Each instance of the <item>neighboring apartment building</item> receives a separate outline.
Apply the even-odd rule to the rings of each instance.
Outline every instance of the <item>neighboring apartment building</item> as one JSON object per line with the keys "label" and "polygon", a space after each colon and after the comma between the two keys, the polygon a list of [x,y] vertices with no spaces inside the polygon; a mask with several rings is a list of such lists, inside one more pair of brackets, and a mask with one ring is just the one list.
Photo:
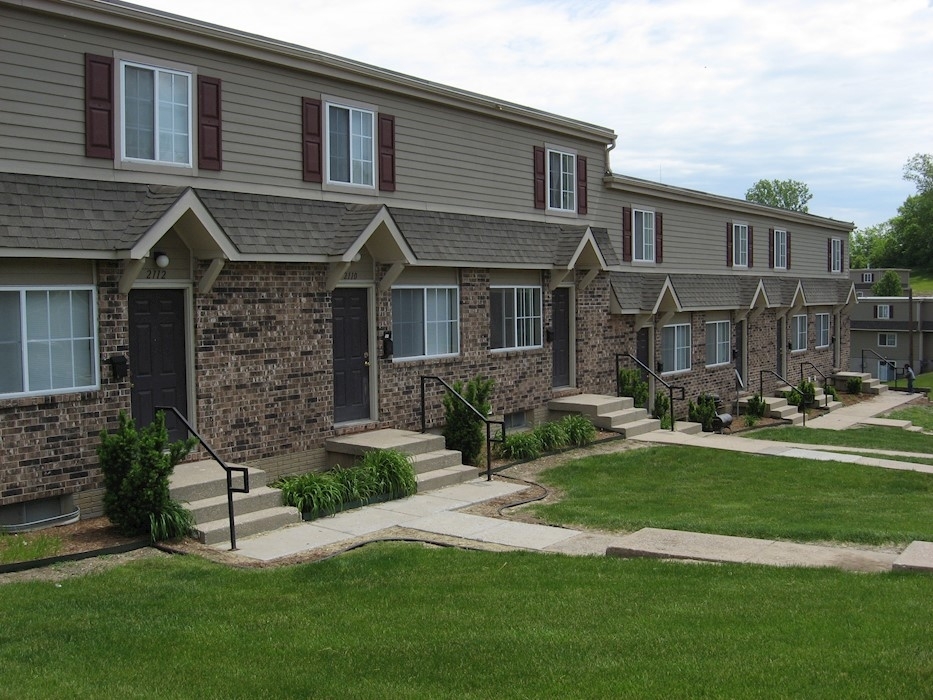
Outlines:
{"label": "neighboring apartment building", "polygon": [[872,287],[878,283],[887,271],[892,270],[897,273],[906,297],[906,291],[909,285],[909,278],[910,270],[903,268],[858,268],[849,270],[850,278],[854,284],[857,297],[861,298],[865,296],[873,296]]}
{"label": "neighboring apartment building", "polygon": [[[855,301],[844,252],[852,224],[614,175],[607,158],[617,136],[608,129],[290,45],[129,5],[88,0],[0,0],[0,442],[0,522],[34,518],[78,502],[87,516],[100,513],[101,481],[95,451],[100,430],[112,428],[120,410],[148,423],[157,405],[175,405],[225,458],[280,474],[322,467],[325,438],[379,427],[420,427],[420,377],[434,374],[451,382],[485,374],[496,381],[492,409],[516,422],[541,420],[551,398],[579,392],[614,394],[616,353],[632,352],[694,398],[702,391],[730,395],[737,374],[753,388],[773,389],[778,379],[841,367],[849,355],[849,306]],[[440,391],[430,387],[427,404],[429,424],[442,419]]]}

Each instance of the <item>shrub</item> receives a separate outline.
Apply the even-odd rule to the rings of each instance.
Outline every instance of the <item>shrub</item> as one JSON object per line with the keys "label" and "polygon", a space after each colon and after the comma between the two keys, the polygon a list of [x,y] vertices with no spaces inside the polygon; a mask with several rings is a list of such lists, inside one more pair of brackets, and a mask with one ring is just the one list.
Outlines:
{"label": "shrub", "polygon": [[559,450],[567,446],[569,441],[566,429],[560,422],[547,422],[539,425],[533,431],[538,440],[542,451],[547,452],[551,452]]}
{"label": "shrub", "polygon": [[535,459],[541,455],[542,449],[538,436],[533,432],[514,433],[507,436],[504,442],[500,444],[499,453],[505,459]]}
{"label": "shrub", "polygon": [[619,388],[620,396],[632,397],[635,407],[642,407],[646,405],[648,397],[648,383],[642,379],[640,370],[629,368],[619,368]]}
{"label": "shrub", "polygon": [[668,429],[671,427],[670,400],[668,393],[662,390],[660,390],[655,393],[654,406],[652,412],[652,417],[661,420],[661,429]]}
{"label": "shrub", "polygon": [[834,401],[838,401],[838,393],[835,387],[830,384],[826,384],[824,388],[824,393],[828,396]]}
{"label": "shrub", "polygon": [[[446,392],[443,399],[445,410],[445,425],[443,433],[448,449],[461,451],[464,464],[477,465],[485,439],[484,425],[475,414],[454,396]],[[484,417],[488,417],[491,409],[489,399],[494,384],[493,380],[476,377],[465,384],[461,381],[454,382],[453,388],[458,393]]]}
{"label": "shrub", "polygon": [[807,379],[803,379],[797,386],[797,394],[805,405],[812,405],[815,400],[815,386],[813,382]]}
{"label": "shrub", "polygon": [[850,394],[860,394],[862,390],[862,377],[849,377],[847,381],[847,392]]}
{"label": "shrub", "polygon": [[764,417],[767,411],[767,404],[760,394],[756,393],[748,400],[746,415],[759,419]]}
{"label": "shrub", "polygon": [[751,413],[747,413],[744,417],[745,425],[746,427],[751,428],[755,426],[760,419],[760,417],[755,415]]}
{"label": "shrub", "polygon": [[100,434],[101,442],[97,450],[105,484],[104,513],[121,533],[132,536],[149,532],[153,541],[185,535],[191,528],[191,518],[182,516],[183,507],[171,498],[169,492],[169,478],[176,464],[182,460],[197,443],[195,437],[169,444],[163,411],[157,412],[152,424],[137,430],[134,420],[122,410],[119,415],[119,427],[115,433],[109,435],[105,429]]}
{"label": "shrub", "polygon": [[577,414],[572,414],[564,417],[560,422],[566,432],[567,438],[567,444],[576,447],[586,446],[595,440],[597,432],[595,427],[590,419],[585,416]]}
{"label": "shrub", "polygon": [[711,432],[714,419],[716,415],[716,407],[714,398],[705,394],[701,394],[698,398],[698,402],[696,405],[691,401],[688,402],[688,417],[690,421],[700,423],[704,432]]}

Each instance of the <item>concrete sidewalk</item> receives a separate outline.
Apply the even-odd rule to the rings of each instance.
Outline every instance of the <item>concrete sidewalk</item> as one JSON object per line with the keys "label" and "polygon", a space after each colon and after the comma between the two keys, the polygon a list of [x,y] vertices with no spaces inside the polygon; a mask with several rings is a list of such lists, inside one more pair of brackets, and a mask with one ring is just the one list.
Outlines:
{"label": "concrete sidewalk", "polygon": [[[463,512],[468,506],[517,493],[528,486],[497,479],[489,482],[478,479],[460,484],[303,523],[266,534],[240,540],[237,555],[266,562],[298,555],[324,547],[351,546],[374,539],[406,537],[429,540],[448,537],[455,543],[577,555],[603,555],[762,564],[780,566],[830,567],[869,572],[899,569],[933,571],[933,543],[915,542],[902,552],[866,550],[646,528],[630,534],[616,535],[527,523]],[[643,442],[691,445],[749,453],[836,460],[882,467],[933,473],[933,467],[872,457],[841,454],[830,449],[707,433],[692,435],[668,431],[658,431],[633,438]],[[835,430],[856,425],[917,397],[901,394],[890,398],[887,393],[833,413]]]}

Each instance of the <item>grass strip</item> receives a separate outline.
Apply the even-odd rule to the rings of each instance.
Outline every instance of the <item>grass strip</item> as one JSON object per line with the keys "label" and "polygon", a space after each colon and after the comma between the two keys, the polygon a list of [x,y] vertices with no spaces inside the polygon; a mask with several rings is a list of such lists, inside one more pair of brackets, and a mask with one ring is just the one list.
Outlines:
{"label": "grass strip", "polygon": [[933,436],[920,433],[909,432],[899,428],[875,426],[862,426],[841,430],[833,430],[794,426],[779,426],[757,429],[753,431],[739,433],[740,437],[803,444],[826,445],[843,447],[880,449],[929,454],[933,454]]}
{"label": "grass strip", "polygon": [[832,541],[871,544],[899,543],[933,539],[933,475],[836,462],[736,453],[697,447],[665,446],[581,459],[544,472],[540,478],[545,483],[561,490],[563,497],[558,503],[534,506],[534,513],[547,523],[615,531],[633,531],[645,526],[738,536],[805,541]]}
{"label": "grass strip", "polygon": [[6,534],[0,533],[0,564],[33,561],[54,556],[61,550],[61,541],[59,537],[41,532],[29,532],[18,534]]}
{"label": "grass strip", "polygon": [[52,583],[9,584],[0,598],[0,665],[4,670],[3,695],[18,698],[272,698],[287,697],[443,699],[450,698],[763,697],[910,698],[933,681],[933,649],[931,645],[933,577],[916,574],[855,575],[838,571],[731,565],[690,565],[653,561],[511,553],[470,552],[405,545],[375,545],[326,562],[280,569],[248,570],[225,568],[191,557],[143,560],[93,576]]}

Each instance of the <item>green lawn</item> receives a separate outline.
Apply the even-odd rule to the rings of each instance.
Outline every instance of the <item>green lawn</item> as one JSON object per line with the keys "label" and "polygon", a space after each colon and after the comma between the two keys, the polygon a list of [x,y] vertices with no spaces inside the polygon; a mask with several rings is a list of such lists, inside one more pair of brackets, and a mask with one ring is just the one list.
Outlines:
{"label": "green lawn", "polygon": [[620,531],[654,527],[730,535],[808,541],[828,540],[873,544],[892,542],[906,544],[915,539],[933,541],[933,475],[881,469],[844,463],[744,454],[694,447],[658,447],[583,459],[543,472],[540,480],[561,490],[566,496],[558,503],[535,506],[534,513],[548,523]]}
{"label": "green lawn", "polygon": [[10,584],[0,587],[0,662],[3,698],[478,698],[744,698],[749,697],[899,698],[923,696],[933,683],[933,606],[933,577],[921,574],[853,574],[832,570],[771,568],[741,565],[705,565],[520,553],[483,553],[405,545],[373,545],[329,561],[280,569],[245,570],[221,567],[193,557],[147,560],[61,583]]}
{"label": "green lawn", "polygon": [[929,270],[911,270],[910,275],[910,285],[915,296],[920,295],[926,295],[933,294],[933,271]]}
{"label": "green lawn", "polygon": [[[894,411],[885,417],[894,419],[911,421],[915,426],[919,426],[925,430],[933,431],[933,409],[930,405],[914,406],[912,405],[905,408]],[[930,374],[922,375],[920,377],[929,377],[933,384],[933,373]]]}
{"label": "green lawn", "polygon": [[882,449],[933,455],[933,436],[920,433],[909,432],[902,429],[876,426],[864,426],[841,430],[806,428],[790,425],[757,429],[753,431],[740,433],[745,438],[769,440],[802,444],[823,445],[858,448]]}

